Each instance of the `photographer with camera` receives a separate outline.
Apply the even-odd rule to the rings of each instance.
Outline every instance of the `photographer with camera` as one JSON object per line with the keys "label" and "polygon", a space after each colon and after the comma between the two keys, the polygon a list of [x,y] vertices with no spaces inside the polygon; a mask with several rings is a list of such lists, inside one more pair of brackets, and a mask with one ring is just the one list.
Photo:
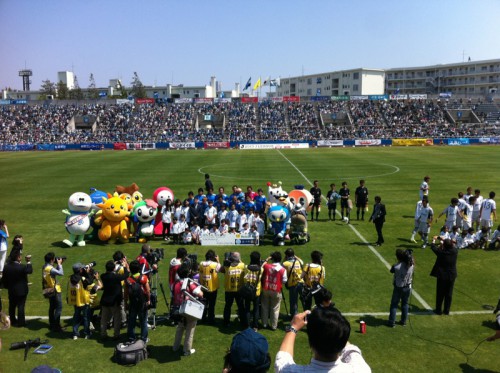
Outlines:
{"label": "photographer with camera", "polygon": [[148,341],[148,333],[147,312],[150,301],[150,288],[147,276],[141,273],[141,266],[136,259],[129,264],[130,276],[126,279],[124,296],[125,302],[125,307],[128,311],[128,328],[127,332],[129,341],[133,343],[136,339],[135,331],[136,319],[139,318],[139,323],[141,330],[141,338],[146,344]]}
{"label": "photographer with camera", "polygon": [[236,301],[241,328],[244,328],[245,315],[244,314],[245,310],[243,301],[239,293],[239,291],[243,284],[243,280],[245,265],[241,260],[240,252],[230,252],[225,254],[225,258],[221,272],[225,274],[224,284],[225,288],[225,304],[223,314],[223,322],[224,326],[230,326],[230,320],[232,304]]}
{"label": "photographer with camera", "polygon": [[62,311],[62,299],[61,286],[57,280],[57,276],[64,276],[63,265],[64,257],[56,257],[53,252],[49,252],[44,256],[45,263],[42,269],[42,288],[44,297],[49,298],[49,327],[51,331],[62,332],[63,328],[60,324],[60,319]]}
{"label": "photographer with camera", "polygon": [[393,279],[393,290],[390,307],[390,312],[388,324],[389,328],[395,326],[396,313],[399,302],[401,301],[401,311],[402,311],[400,324],[405,327],[408,316],[409,304],[409,300],[411,293],[411,289],[413,278],[414,264],[415,264],[412,253],[412,250],[408,250],[396,249],[396,257],[398,262],[391,267],[390,272],[394,274]]}
{"label": "photographer with camera", "polygon": [[[310,311],[296,314],[287,330],[275,359],[275,373],[310,372],[345,372],[368,373],[372,371],[363,358],[360,349],[348,342],[351,330],[348,320],[334,307],[317,307]],[[294,360],[294,345],[299,331],[306,325],[309,345],[313,354],[310,364],[306,365],[297,365]]]}
{"label": "photographer with camera", "polygon": [[293,248],[288,248],[285,252],[286,259],[283,263],[287,273],[287,280],[284,284],[287,289],[288,289],[289,295],[290,313],[292,318],[298,311],[298,284],[302,282],[302,272],[303,262],[300,258],[295,255]]}
{"label": "photographer with camera", "polygon": [[[454,284],[457,277],[457,268],[456,266],[458,254],[458,250],[450,239],[441,240],[438,236],[434,236],[432,242],[431,247],[432,251],[436,254],[437,258],[430,275],[437,278],[436,297],[436,306],[434,313],[439,315],[443,314],[448,315],[451,307]],[[436,240],[440,239],[441,243],[436,244]],[[444,302],[444,307],[442,310],[443,300]]]}
{"label": "photographer with camera", "polygon": [[[4,268],[2,280],[4,288],[8,289],[9,305],[9,314],[12,327],[13,326],[22,327],[26,326],[25,315],[25,305],[27,297],[29,291],[28,286],[28,274],[32,274],[33,270],[31,262],[31,255],[26,255],[26,264],[22,264],[22,256],[20,251],[12,251]],[[18,315],[17,320],[15,315],[16,307],[18,310]]]}
{"label": "photographer with camera", "polygon": [[207,304],[204,310],[202,321],[213,325],[215,322],[215,309],[219,284],[219,273],[221,269],[221,265],[219,261],[219,258],[214,251],[210,249],[205,253],[205,261],[202,261],[199,265],[199,278],[200,284],[208,289],[204,294]]}
{"label": "photographer with camera", "polygon": [[80,263],[76,263],[72,266],[73,272],[68,281],[67,296],[67,303],[74,306],[73,327],[73,339],[77,340],[79,336],[79,328],[81,324],[83,324],[85,339],[89,339],[91,335],[90,326],[90,309],[91,293],[95,295],[99,287],[95,282],[99,282],[97,273],[91,269],[95,265],[95,261],[85,266]]}
{"label": "photographer with camera", "polygon": [[125,322],[125,318],[122,318],[121,305],[123,302],[123,289],[122,282],[126,280],[129,275],[129,265],[125,256],[123,256],[119,265],[123,269],[123,273],[115,272],[117,264],[111,260],[106,263],[106,272],[101,277],[103,288],[103,292],[100,303],[101,303],[101,337],[106,340],[107,336],[107,327],[112,317],[113,321],[114,334],[113,339],[118,339],[120,335],[120,329],[123,322]]}
{"label": "photographer with camera", "polygon": [[155,264],[150,264],[150,261],[148,261],[148,258],[152,249],[148,243],[142,245],[141,252],[137,258],[136,257],[136,261],[139,261],[141,274],[147,275],[149,279],[152,271],[157,269],[157,265]]}
{"label": "photographer with camera", "polygon": [[[280,251],[275,251],[266,259],[266,263],[263,265],[262,284],[262,294],[261,298],[262,308],[262,319],[263,327],[267,328],[269,320],[269,326],[272,331],[277,329],[280,308],[282,297],[282,286],[287,280],[287,273],[285,269],[281,264],[282,257]],[[267,262],[272,259],[272,264]]]}
{"label": "photographer with camera", "polygon": [[176,257],[171,259],[170,263],[169,264],[169,286],[172,293],[173,291],[173,286],[177,278],[177,271],[180,267],[181,265],[186,259],[188,255],[187,250],[184,248],[178,248],[176,253]]}
{"label": "photographer with camera", "polygon": [[500,339],[500,298],[493,312],[493,314],[495,314],[496,318],[496,322],[495,323],[497,331],[491,336],[487,338],[487,341],[494,341],[498,339]]}
{"label": "photographer with camera", "polygon": [[[173,289],[173,294],[172,307],[179,308],[185,300],[189,298],[186,293],[197,298],[203,298],[203,293],[200,285],[190,279],[189,280],[190,268],[186,265],[181,265],[177,272],[178,278],[174,284]],[[184,345],[183,350],[185,357],[195,353],[195,349],[192,348],[193,339],[197,320],[196,318],[185,313],[180,320],[177,326],[173,348],[174,353],[179,350],[182,338],[185,330]]]}
{"label": "photographer with camera", "polygon": [[300,295],[304,310],[310,310],[312,306],[312,301],[313,291],[317,290],[317,285],[323,285],[325,281],[326,275],[325,267],[322,264],[322,260],[323,254],[317,250],[311,252],[311,263],[306,264],[303,268],[302,277],[304,282],[303,285],[300,285],[299,295]]}

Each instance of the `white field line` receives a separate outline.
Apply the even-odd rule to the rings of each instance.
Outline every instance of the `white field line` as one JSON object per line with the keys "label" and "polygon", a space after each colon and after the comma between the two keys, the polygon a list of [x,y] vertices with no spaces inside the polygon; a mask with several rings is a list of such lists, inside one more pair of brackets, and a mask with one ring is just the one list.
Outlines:
{"label": "white field line", "polygon": [[[342,315],[350,317],[375,316],[388,316],[390,312],[372,312],[368,311],[366,312],[343,312]],[[490,314],[493,312],[490,310],[479,310],[475,311],[451,311],[449,315],[473,315],[486,314]],[[410,310],[409,314],[418,316],[423,315],[434,315],[433,311],[421,311],[411,312]],[[39,319],[44,320],[48,320],[48,316],[26,316],[26,320],[37,320]],[[72,319],[72,316],[62,316],[61,319],[66,320]],[[215,317],[219,319],[223,319],[223,315],[215,315]],[[156,317],[161,317],[166,314],[157,314]],[[237,317],[237,315],[231,315],[232,319]],[[399,310],[397,314],[400,314]]]}
{"label": "white field line", "polygon": [[[367,244],[368,247],[383,264],[384,264],[387,269],[391,269],[391,266],[382,256],[360,233],[353,225],[349,224],[348,225],[351,229],[363,242]],[[309,184],[309,185],[313,186],[313,184],[294,164],[279,150],[276,151],[298,172]],[[428,310],[432,310],[432,308],[419,294],[414,288],[412,294],[420,303],[424,308]],[[337,215],[341,216],[340,215],[339,211],[336,211]],[[326,197],[323,196],[323,199],[327,202]]]}

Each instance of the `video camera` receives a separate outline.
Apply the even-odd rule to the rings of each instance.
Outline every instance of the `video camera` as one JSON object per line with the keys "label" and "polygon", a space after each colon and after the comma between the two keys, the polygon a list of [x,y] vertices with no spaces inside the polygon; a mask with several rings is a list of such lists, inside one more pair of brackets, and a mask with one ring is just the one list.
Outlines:
{"label": "video camera", "polygon": [[403,260],[409,268],[414,262],[413,255],[413,251],[412,249],[408,249],[403,252]]}
{"label": "video camera", "polygon": [[42,341],[41,342],[40,338],[37,338],[33,340],[29,340],[21,342],[17,342],[11,343],[10,351],[11,350],[25,349],[24,360],[26,361],[28,353],[30,348],[35,347],[37,347],[48,342],[48,340]]}
{"label": "video camera", "polygon": [[151,249],[150,250],[145,256],[146,259],[151,266],[158,263],[159,262],[163,259],[164,259],[164,249],[162,248]]}

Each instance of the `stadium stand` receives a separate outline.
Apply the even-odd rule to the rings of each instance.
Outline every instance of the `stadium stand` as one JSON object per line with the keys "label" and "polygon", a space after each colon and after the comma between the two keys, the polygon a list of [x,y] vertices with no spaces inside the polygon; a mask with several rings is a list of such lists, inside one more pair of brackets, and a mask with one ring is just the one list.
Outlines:
{"label": "stadium stand", "polygon": [[0,144],[5,145],[31,144],[145,142],[232,141],[301,141],[353,139],[378,139],[423,137],[428,138],[496,136],[500,134],[500,110],[496,103],[477,100],[456,100],[422,99],[418,100],[381,100],[377,101],[363,100],[320,102],[281,102],[265,101],[257,103],[242,103],[238,101],[219,103],[190,104],[126,105],[87,104],[73,105],[4,105],[0,107]]}

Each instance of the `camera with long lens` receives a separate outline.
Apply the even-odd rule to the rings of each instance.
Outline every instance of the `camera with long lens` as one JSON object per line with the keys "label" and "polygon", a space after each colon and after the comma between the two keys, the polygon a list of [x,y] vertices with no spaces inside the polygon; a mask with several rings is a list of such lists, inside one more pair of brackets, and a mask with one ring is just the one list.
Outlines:
{"label": "camera with long lens", "polygon": [[164,259],[164,249],[162,248],[158,248],[154,249],[150,249],[150,250],[146,255],[146,259],[151,266],[158,263],[159,262],[163,259]]}
{"label": "camera with long lens", "polygon": [[57,262],[59,260],[60,260],[64,261],[68,258],[65,256],[58,256],[60,257],[56,257]]}
{"label": "camera with long lens", "polygon": [[227,267],[231,265],[232,261],[231,258],[233,254],[233,252],[225,252],[224,255],[223,266]]}
{"label": "camera with long lens", "polygon": [[409,266],[413,265],[414,262],[413,257],[413,251],[412,249],[408,249],[403,252],[404,262]]}

